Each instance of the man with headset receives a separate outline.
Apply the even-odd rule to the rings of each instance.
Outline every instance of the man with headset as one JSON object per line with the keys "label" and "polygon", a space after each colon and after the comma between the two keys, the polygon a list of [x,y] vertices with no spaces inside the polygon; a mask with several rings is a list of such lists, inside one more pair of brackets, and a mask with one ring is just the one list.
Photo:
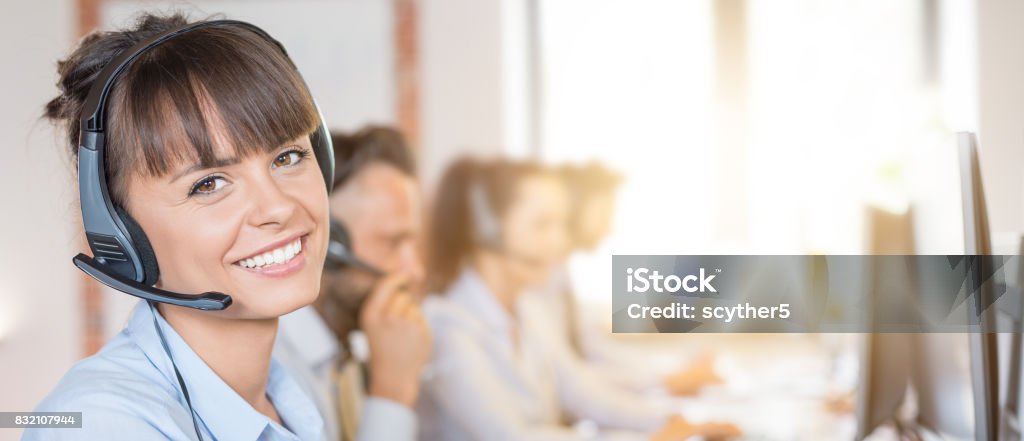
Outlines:
{"label": "man with headset", "polygon": [[[319,300],[313,305],[281,318],[275,354],[313,398],[325,421],[325,438],[334,441],[414,440],[417,430],[413,407],[419,393],[421,371],[431,357],[431,338],[426,323],[420,314],[418,292],[425,276],[419,249],[421,209],[413,155],[400,133],[390,128],[368,127],[351,136],[332,134],[337,170],[329,207],[336,221],[331,230],[351,230],[350,243],[340,244],[333,238],[331,247],[346,247],[340,260],[348,263],[325,269]],[[345,231],[332,231],[332,236],[344,235]]]}

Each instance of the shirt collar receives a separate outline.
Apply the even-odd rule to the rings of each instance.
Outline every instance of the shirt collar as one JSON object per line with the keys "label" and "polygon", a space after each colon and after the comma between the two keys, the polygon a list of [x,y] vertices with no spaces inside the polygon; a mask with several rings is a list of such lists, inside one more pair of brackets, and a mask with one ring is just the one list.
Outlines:
{"label": "shirt collar", "polygon": [[[303,440],[319,440],[323,422],[315,406],[294,381],[275,360],[271,360],[267,389],[268,396],[290,431],[258,412],[232,389],[189,347],[175,330],[157,313],[155,317],[165,337],[169,349],[189,391],[191,401],[198,418],[217,439],[223,441],[256,441],[265,430],[277,431],[286,438],[297,438]],[[170,383],[178,395],[181,403],[185,405],[170,359],[164,351],[153,323],[154,315],[147,302],[143,301],[136,306],[128,325],[129,333],[153,364]]]}
{"label": "shirt collar", "polygon": [[480,276],[478,272],[467,265],[448,291],[447,298],[473,312],[476,317],[486,326],[506,332],[513,324],[513,319],[503,306],[499,303],[496,297]]}
{"label": "shirt collar", "polygon": [[315,369],[330,365],[343,356],[343,351],[336,337],[317,311],[311,306],[307,306],[281,317],[279,323],[278,338],[300,359],[303,364]]}

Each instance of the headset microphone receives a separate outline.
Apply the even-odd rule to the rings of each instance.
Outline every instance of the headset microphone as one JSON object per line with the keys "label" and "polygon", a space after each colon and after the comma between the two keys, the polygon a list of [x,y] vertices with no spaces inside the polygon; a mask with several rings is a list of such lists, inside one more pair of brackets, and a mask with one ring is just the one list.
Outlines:
{"label": "headset microphone", "polygon": [[154,301],[203,310],[223,310],[232,304],[231,296],[218,292],[208,292],[197,295],[185,295],[147,286],[133,280],[125,278],[111,271],[105,271],[101,264],[97,264],[92,257],[80,253],[72,259],[74,263],[81,270],[110,288],[147,300]]}
{"label": "headset microphone", "polygon": [[346,226],[342,222],[332,218],[330,228],[330,236],[326,261],[327,266],[331,268],[338,268],[347,266],[360,269],[369,273],[375,276],[383,276],[385,273],[379,269],[355,256],[352,250],[352,240]]}

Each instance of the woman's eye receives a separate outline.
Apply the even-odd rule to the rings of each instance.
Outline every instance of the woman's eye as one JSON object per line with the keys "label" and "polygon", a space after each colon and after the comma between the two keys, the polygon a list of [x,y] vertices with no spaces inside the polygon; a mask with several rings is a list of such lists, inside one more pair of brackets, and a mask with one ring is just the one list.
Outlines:
{"label": "woman's eye", "polygon": [[274,159],[273,163],[273,167],[277,167],[288,166],[294,165],[298,163],[305,157],[307,153],[303,151],[295,150],[291,150],[281,154]]}
{"label": "woman's eye", "polygon": [[211,176],[202,179],[195,184],[189,194],[189,195],[202,194],[208,194],[216,191],[222,188],[226,185],[226,181],[224,178],[216,176]]}

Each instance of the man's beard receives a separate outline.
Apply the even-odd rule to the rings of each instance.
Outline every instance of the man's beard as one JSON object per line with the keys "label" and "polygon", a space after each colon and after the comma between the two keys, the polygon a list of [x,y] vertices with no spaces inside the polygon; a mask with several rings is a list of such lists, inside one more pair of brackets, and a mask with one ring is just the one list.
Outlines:
{"label": "man's beard", "polygon": [[327,324],[335,333],[341,342],[347,346],[347,336],[349,332],[360,328],[359,316],[363,306],[373,288],[372,282],[366,281],[364,276],[356,270],[348,269],[341,270],[325,270],[321,285],[321,291],[317,303],[317,308]]}

